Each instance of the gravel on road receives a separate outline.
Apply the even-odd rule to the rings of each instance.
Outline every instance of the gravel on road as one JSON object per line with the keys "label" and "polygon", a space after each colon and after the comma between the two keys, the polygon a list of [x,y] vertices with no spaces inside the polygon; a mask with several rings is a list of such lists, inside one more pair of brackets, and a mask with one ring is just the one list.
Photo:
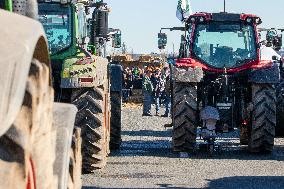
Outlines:
{"label": "gravel on road", "polygon": [[142,112],[141,107],[124,107],[122,114],[123,118],[122,127],[122,145],[120,150],[112,152],[109,157],[107,165],[103,170],[98,170],[93,174],[83,175],[83,189],[108,188],[176,188],[199,189],[284,189],[284,139],[275,139],[275,148],[273,153],[261,155],[247,153],[245,146],[239,146],[238,130],[227,135],[219,135],[219,140],[223,147],[222,153],[209,157],[207,152],[201,150],[194,154],[181,154],[172,152],[171,147],[171,129],[163,126],[171,122],[171,118],[163,118],[155,116],[151,117],[142,117]]}

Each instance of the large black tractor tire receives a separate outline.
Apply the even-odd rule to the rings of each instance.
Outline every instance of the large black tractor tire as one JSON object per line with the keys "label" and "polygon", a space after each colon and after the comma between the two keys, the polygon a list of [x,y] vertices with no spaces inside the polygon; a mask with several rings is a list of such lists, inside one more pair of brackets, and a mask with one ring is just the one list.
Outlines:
{"label": "large black tractor tire", "polygon": [[172,136],[173,150],[177,152],[188,152],[193,150],[196,142],[197,128],[196,111],[197,113],[197,87],[196,83],[174,83],[173,86],[173,131]]}
{"label": "large black tractor tire", "polygon": [[283,81],[277,86],[276,90],[276,94],[277,110],[277,120],[276,129],[276,133],[275,133],[277,137],[283,137],[284,135],[284,81]]}
{"label": "large black tractor tire", "polygon": [[111,92],[110,101],[111,99],[111,108],[110,127],[110,146],[111,150],[116,150],[120,148],[121,142],[121,120],[122,102],[122,97],[120,92]]}
{"label": "large black tractor tire", "polygon": [[82,157],[81,152],[82,142],[81,133],[81,129],[77,127],[75,127],[73,136],[72,137],[72,143],[70,156],[69,173],[68,185],[68,189],[81,189],[82,187],[81,175],[82,169]]}
{"label": "large black tractor tire", "polygon": [[97,87],[99,88],[89,88],[81,89],[77,90],[72,93],[72,103],[76,105],[78,109],[78,112],[76,117],[75,126],[81,128],[82,144],[82,173],[92,173],[96,169],[103,168],[106,164],[107,149],[106,138],[105,136],[107,132],[105,126],[106,122],[104,108],[105,104],[104,89]]}
{"label": "large black tractor tire", "polygon": [[250,132],[250,137],[248,147],[250,152],[257,153],[268,153],[273,150],[275,133],[276,119],[276,102],[275,87],[270,84],[252,84],[252,100],[253,104],[252,119],[252,126]]}
{"label": "large black tractor tire", "polygon": [[13,189],[22,188],[40,188],[45,189],[56,188],[58,187],[54,173],[53,166],[55,159],[55,148],[56,136],[52,129],[52,116],[53,94],[53,90],[49,84],[49,70],[48,66],[33,58],[26,85],[25,94],[20,111],[7,133],[0,137],[0,172],[1,180],[0,184],[1,188]]}

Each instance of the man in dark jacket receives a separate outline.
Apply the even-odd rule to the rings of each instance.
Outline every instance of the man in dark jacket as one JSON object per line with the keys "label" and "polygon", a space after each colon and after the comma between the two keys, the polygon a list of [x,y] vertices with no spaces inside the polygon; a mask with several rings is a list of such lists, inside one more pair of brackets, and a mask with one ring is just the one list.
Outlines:
{"label": "man in dark jacket", "polygon": [[159,116],[160,106],[160,100],[162,89],[161,72],[158,70],[156,70],[153,77],[151,79],[153,86],[154,91],[153,92],[153,97],[155,102],[156,116]]}
{"label": "man in dark jacket", "polygon": [[171,113],[170,108],[171,110],[171,86],[170,75],[170,71],[169,67],[164,67],[163,79],[165,83],[164,89],[163,93],[164,91],[165,103],[165,114],[161,116],[163,117],[168,117]]}
{"label": "man in dark jacket", "polygon": [[161,116],[164,117],[168,117],[170,115],[171,111],[170,112],[171,104],[171,90],[170,81],[170,77],[169,75],[166,79],[165,90],[165,114]]}

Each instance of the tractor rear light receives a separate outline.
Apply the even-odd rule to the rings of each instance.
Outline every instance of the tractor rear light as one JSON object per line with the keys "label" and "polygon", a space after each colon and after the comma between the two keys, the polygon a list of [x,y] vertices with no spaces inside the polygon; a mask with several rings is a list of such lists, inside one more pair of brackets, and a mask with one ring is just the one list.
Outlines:
{"label": "tractor rear light", "polygon": [[88,78],[79,78],[79,81],[82,83],[92,83],[94,80],[94,78],[92,77]]}

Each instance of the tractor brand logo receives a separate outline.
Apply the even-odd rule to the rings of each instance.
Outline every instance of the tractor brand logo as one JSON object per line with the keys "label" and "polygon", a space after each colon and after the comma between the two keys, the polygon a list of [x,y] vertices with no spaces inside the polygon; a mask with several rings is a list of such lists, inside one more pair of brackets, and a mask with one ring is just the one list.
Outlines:
{"label": "tractor brand logo", "polygon": [[228,110],[232,107],[232,103],[217,103],[217,108],[220,110]]}

